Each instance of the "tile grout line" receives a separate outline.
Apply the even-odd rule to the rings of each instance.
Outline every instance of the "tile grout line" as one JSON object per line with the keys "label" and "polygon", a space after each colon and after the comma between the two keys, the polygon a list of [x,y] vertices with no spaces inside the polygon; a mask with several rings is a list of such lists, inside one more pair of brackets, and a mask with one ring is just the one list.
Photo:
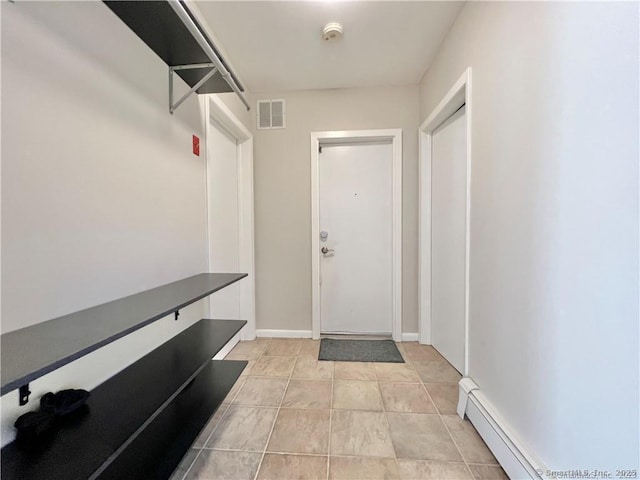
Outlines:
{"label": "tile grout line", "polygon": [[328,434],[327,457],[327,469],[326,476],[327,480],[329,480],[331,449],[332,423],[333,409],[334,382],[335,378],[335,362],[332,362],[331,388],[330,398],[329,413],[329,430]]}
{"label": "tile grout line", "polygon": [[184,474],[183,475],[179,480],[185,480],[189,472],[197,459],[200,455],[202,451],[202,449],[198,449],[198,453],[196,454],[194,458],[190,463],[188,468],[186,469]]}
{"label": "tile grout line", "polygon": [[[237,396],[244,385],[244,383],[237,391],[233,397],[227,405],[225,409],[217,423],[210,433],[204,441],[202,447],[198,448],[198,452],[189,466],[186,470],[184,475],[182,476],[181,480],[185,480],[191,469],[197,460],[205,449],[210,450],[206,446],[214,433],[226,415],[233,401]],[[259,359],[262,353],[270,342],[270,338],[269,341],[265,342],[265,345],[258,355]],[[216,412],[215,411],[210,420],[214,417]],[[232,349],[227,356],[233,352],[233,349]],[[246,383],[246,378],[242,380]],[[239,377],[236,382],[240,380]],[[223,406],[221,403],[221,407]]]}
{"label": "tile grout line", "polygon": [[[202,446],[196,449],[198,450],[194,458],[185,472],[181,479],[182,480],[186,478],[190,471],[193,466],[202,453],[204,447],[213,433],[216,429],[220,421],[225,416],[228,409],[229,405],[226,405],[223,413],[222,414],[220,419],[212,431],[203,442]],[[215,415],[215,411],[214,413],[211,418]],[[223,405],[220,406],[223,407]]]}
{"label": "tile grout line", "polygon": [[[221,414],[220,418],[217,423],[204,441],[202,447],[200,447],[201,450],[207,445],[213,434],[217,429],[220,423],[227,413],[231,404],[226,404],[224,410]],[[236,396],[240,389],[239,389],[234,396],[234,400]],[[214,415],[215,417],[215,412]]]}
{"label": "tile grout line", "polygon": [[[429,392],[429,389],[427,388],[426,383],[420,378],[421,384],[422,382],[422,387],[431,401],[444,427],[456,448],[457,449],[471,479],[475,479],[476,478],[473,472],[469,466],[470,464],[467,460],[461,449],[443,418],[442,419],[443,415],[440,411],[440,409]],[[446,363],[447,365],[451,365],[443,356],[442,361],[433,360],[427,362],[432,363]],[[437,385],[441,382],[428,382],[428,383]],[[449,463],[461,463],[459,462],[446,462]],[[446,382],[441,384],[443,385],[447,383]],[[455,385],[457,386],[457,382]]]}
{"label": "tile grout line", "polygon": [[[225,407],[225,408],[218,421],[214,427],[211,432],[204,441],[202,445],[198,450],[197,454],[182,478],[184,480],[187,476],[193,466],[202,453],[211,438],[226,415],[233,401],[237,396],[244,385],[245,380],[243,380],[243,385],[235,392],[234,396],[230,399],[230,403],[225,405],[221,405],[220,407]],[[215,411],[210,420],[214,417],[216,412]]]}
{"label": "tile grout line", "polygon": [[[326,454],[310,453],[304,452],[305,453],[295,452],[279,451],[273,450],[266,453],[279,455],[296,456],[326,457]],[[228,452],[245,453],[251,453],[260,454],[265,453],[263,450],[234,449],[230,448],[204,448],[205,450],[212,451]]]}
{"label": "tile grout line", "polygon": [[[276,450],[265,452],[270,454],[288,456],[313,457],[321,458],[328,456],[325,454],[314,453],[306,452],[301,453],[299,452],[275,451]],[[464,461],[433,460],[429,459],[409,457],[399,459],[417,462],[425,462],[446,465],[464,465]],[[342,458],[365,459],[390,460],[394,460],[394,457],[356,455],[352,454],[335,454],[330,457]],[[262,454],[262,451],[234,449],[212,448],[205,448],[202,450],[221,452],[247,453]],[[470,465],[499,468],[499,465],[491,464],[486,464],[470,463]]]}
{"label": "tile grout line", "polygon": [[[433,399],[425,384],[424,380],[418,375],[420,379],[422,387],[435,409],[439,417],[447,432],[458,452],[469,474],[471,479],[476,479],[472,472],[467,461],[460,448],[443,418],[440,409]],[[412,367],[413,367],[417,374],[418,373],[413,364],[415,361],[411,360]],[[447,364],[449,363],[445,361]],[[406,356],[410,357],[409,355]]]}
{"label": "tile grout line", "polygon": [[[391,438],[392,443],[394,450],[394,456],[398,474],[398,478],[400,478],[400,466],[399,461],[395,447],[395,444],[393,444],[393,438]],[[398,348],[402,357],[405,361],[405,365],[410,364],[410,366],[418,377],[419,379],[419,376],[412,363],[407,361],[402,354],[403,354],[404,348]],[[384,404],[384,400],[382,399],[383,404],[383,408],[385,412],[385,416],[391,437],[391,429],[388,417],[388,413],[394,413],[392,412],[387,412]],[[388,383],[386,382],[380,382],[378,378],[378,386],[382,397],[381,383]],[[387,382],[390,383],[405,383],[403,382]],[[405,351],[405,355],[408,356]],[[377,372],[376,377],[377,379]],[[375,373],[375,367],[374,370]]]}
{"label": "tile grout line", "polygon": [[432,403],[433,404],[440,419],[451,439],[464,463],[467,470],[471,478],[472,479],[476,479],[472,472],[467,461],[460,448],[443,418],[439,408],[431,396],[423,381],[422,384],[424,390]]}
{"label": "tile grout line", "polygon": [[[275,451],[266,452],[271,454],[292,456],[315,457],[327,457],[326,454],[306,452],[299,452]],[[264,451],[256,450],[239,449],[225,448],[219,448],[203,447],[203,450],[223,452],[249,453],[262,454]],[[376,459],[391,460],[391,457],[369,456],[346,454],[335,454],[331,457],[361,459]],[[465,463],[462,461],[430,460],[419,458],[407,457],[406,460],[415,461],[421,461],[441,464],[460,465]],[[495,464],[469,463],[473,465],[489,467],[499,467],[499,465]]]}
{"label": "tile grout line", "polygon": [[[277,422],[282,406],[285,397],[297,362],[297,357],[294,357],[294,361],[293,366],[290,371],[284,391],[275,415],[273,423],[265,444],[263,450],[261,458],[255,473],[254,480],[257,480],[261,468],[265,457],[267,449]],[[299,353],[299,347],[298,350]]]}
{"label": "tile grout line", "polygon": [[[257,455],[261,454],[255,475],[254,480],[258,479],[262,467],[267,453],[282,455],[319,457],[326,456],[320,453],[304,453],[267,451],[280,413],[288,408],[283,406],[286,394],[292,380],[296,379],[295,370],[305,355],[301,355],[303,343],[299,342],[296,355],[265,355],[272,339],[270,337],[258,353],[257,361],[265,357],[270,358],[277,357],[284,358],[288,357],[293,359],[289,372],[286,376],[280,377],[261,375],[253,377],[249,374],[243,377],[241,384],[229,404],[221,405],[221,416],[202,446],[198,448],[196,454],[183,475],[179,478],[186,480],[193,467],[204,451],[248,452]],[[229,407],[233,405],[240,393],[249,378],[259,378],[282,381],[286,379],[285,389],[277,406],[246,405],[275,411],[275,416],[264,447],[260,450],[227,449],[223,448],[207,447],[213,435],[218,432],[220,423],[229,413]],[[436,404],[425,383],[418,375],[419,381],[399,381],[389,380],[381,381],[376,368],[372,366],[375,382],[377,386],[382,410],[390,435],[391,431],[388,414],[393,412],[387,411],[382,395],[381,386],[386,383],[395,383],[420,385],[434,408],[436,413],[460,455],[461,461],[446,461],[441,463],[464,465],[470,479],[476,478],[470,467],[472,465],[478,465],[490,467],[499,467],[498,463],[468,462],[452,433],[452,429],[444,421],[445,415]],[[336,375],[336,362],[332,362],[330,379],[331,383],[329,413],[326,465],[326,480],[330,479],[332,431],[336,424],[333,420],[333,413],[340,410],[334,409],[334,402]],[[399,461],[392,437],[390,438],[393,449],[393,458],[399,474],[400,470]],[[417,374],[417,369],[413,361],[405,353],[406,366]],[[363,458],[362,456],[339,454],[333,457],[358,458]],[[324,381],[326,379],[299,377],[303,380]],[[362,381],[371,381],[364,379],[358,379]],[[310,409],[301,408],[305,411]],[[377,412],[373,410],[366,411]],[[310,353],[305,350],[306,354]],[[309,410],[317,410],[313,408]]]}
{"label": "tile grout line", "polygon": [[380,386],[380,381],[374,364],[372,368],[374,372],[376,379],[376,385],[380,396],[380,400],[382,408],[383,416],[385,420],[388,429],[389,435],[389,439],[391,443],[394,457],[393,457],[396,467],[397,474],[399,478],[400,472],[400,467],[397,454],[396,449],[391,432],[391,429],[388,416],[387,415],[386,407],[385,407]]}

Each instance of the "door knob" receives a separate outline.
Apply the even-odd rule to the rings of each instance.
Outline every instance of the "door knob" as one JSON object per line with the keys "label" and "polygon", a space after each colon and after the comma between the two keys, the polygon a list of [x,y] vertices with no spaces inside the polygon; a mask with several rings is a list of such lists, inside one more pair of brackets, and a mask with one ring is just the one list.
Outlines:
{"label": "door knob", "polygon": [[326,247],[322,247],[321,252],[324,254],[326,254],[330,252],[334,252],[334,249],[330,249],[325,246]]}

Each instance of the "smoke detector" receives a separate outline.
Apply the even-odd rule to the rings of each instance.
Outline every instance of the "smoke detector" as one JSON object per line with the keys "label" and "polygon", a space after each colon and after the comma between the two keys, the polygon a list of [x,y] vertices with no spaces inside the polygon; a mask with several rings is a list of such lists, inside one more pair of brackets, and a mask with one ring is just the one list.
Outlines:
{"label": "smoke detector", "polygon": [[342,37],[343,33],[343,26],[339,23],[335,22],[327,23],[323,29],[323,39],[326,41],[337,41]]}

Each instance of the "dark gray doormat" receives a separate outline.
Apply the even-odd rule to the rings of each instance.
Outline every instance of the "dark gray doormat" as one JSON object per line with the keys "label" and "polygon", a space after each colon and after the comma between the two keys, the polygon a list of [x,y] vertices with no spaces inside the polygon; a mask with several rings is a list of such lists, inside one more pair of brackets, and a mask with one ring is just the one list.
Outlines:
{"label": "dark gray doormat", "polygon": [[393,340],[359,340],[323,338],[320,343],[319,360],[336,361],[373,362],[400,363],[405,363],[403,358]]}

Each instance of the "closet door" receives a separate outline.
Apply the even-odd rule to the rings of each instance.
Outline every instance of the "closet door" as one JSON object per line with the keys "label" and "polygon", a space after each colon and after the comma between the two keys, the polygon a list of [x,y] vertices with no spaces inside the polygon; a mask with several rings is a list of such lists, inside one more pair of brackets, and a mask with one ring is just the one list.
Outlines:
{"label": "closet door", "polygon": [[466,127],[465,108],[462,107],[435,130],[432,139],[432,208],[431,295],[431,329],[432,345],[460,372],[464,372],[465,312],[466,284],[465,279],[467,182],[466,161]]}

